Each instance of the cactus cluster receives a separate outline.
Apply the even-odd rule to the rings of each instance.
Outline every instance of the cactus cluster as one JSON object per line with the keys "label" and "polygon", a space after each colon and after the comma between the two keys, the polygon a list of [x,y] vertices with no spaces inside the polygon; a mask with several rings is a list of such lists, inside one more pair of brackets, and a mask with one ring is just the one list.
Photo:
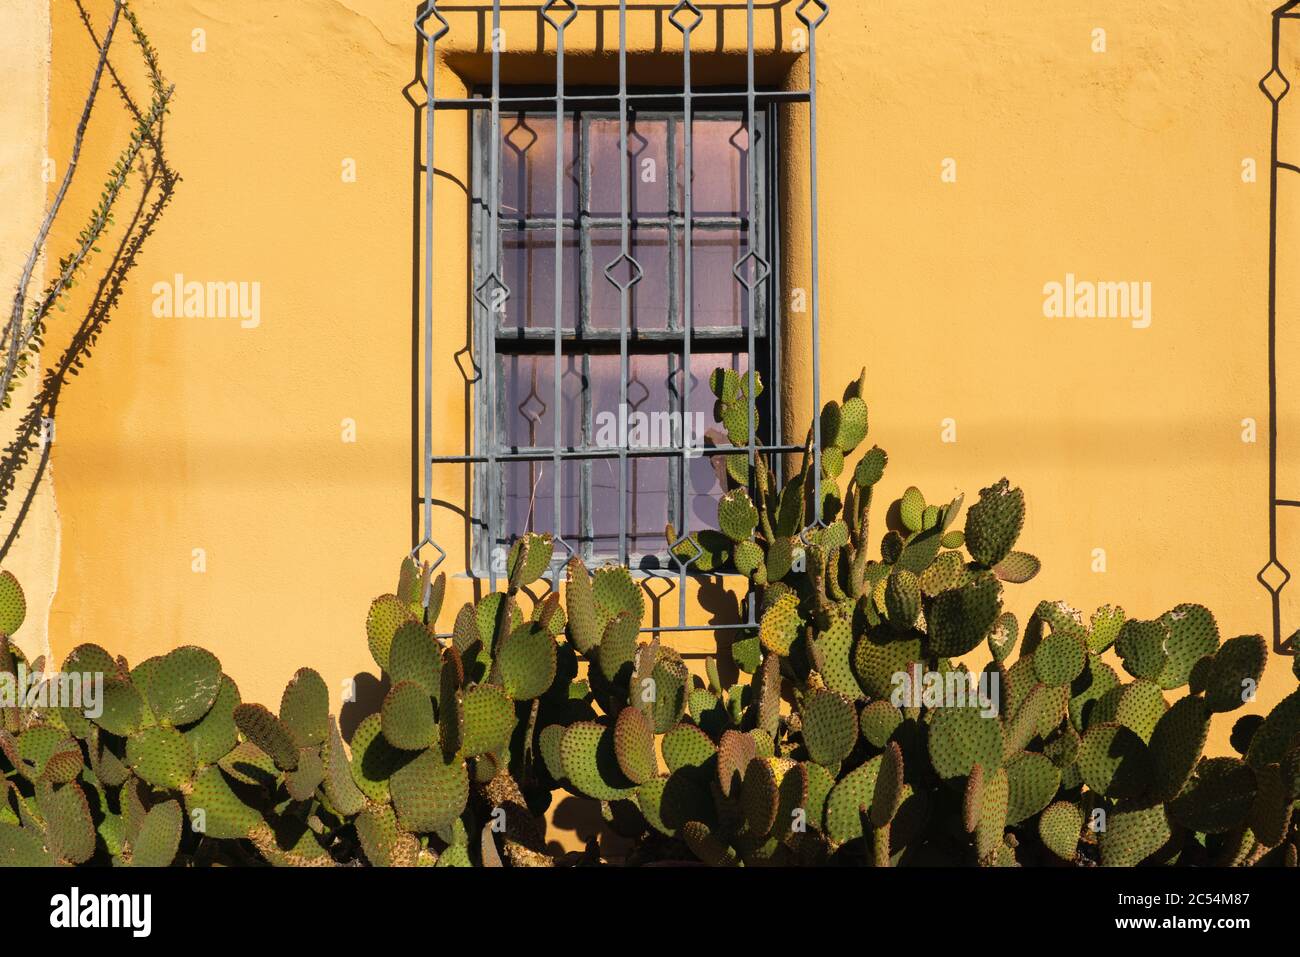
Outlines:
{"label": "cactus cluster", "polygon": [[[1238,717],[1230,737],[1238,757],[1203,757],[1211,720],[1251,701],[1269,653],[1259,635],[1222,640],[1211,612],[1189,603],[1146,621],[1107,605],[1087,617],[1062,602],[1041,602],[1022,625],[1003,604],[1003,588],[1033,580],[1040,561],[1016,547],[1025,521],[1025,496],[1004,479],[983,490],[962,518],[963,498],[934,505],[914,486],[889,506],[879,542],[870,539],[869,513],[888,458],[877,446],[862,452],[869,425],[861,378],[824,410],[797,469],[783,482],[777,459],[728,454],[717,529],[666,537],[677,562],[698,571],[735,570],[751,579],[754,622],[697,676],[646,622],[645,592],[625,567],[562,563],[547,535],[524,535],[508,554],[506,589],[459,608],[446,635],[439,631],[447,578],[405,559],[394,592],[375,599],[364,624],[370,653],[388,680],[382,704],[343,739],[322,677],[302,668],[285,689],[278,711],[245,702],[212,653],[188,646],[134,666],[93,644],[73,649],[60,674],[102,676],[102,711],[95,714],[26,699],[0,707],[0,865],[269,863],[273,865],[532,866],[600,861],[600,849],[559,857],[547,846],[541,816],[561,791],[596,801],[609,827],[631,841],[630,863],[695,859],[712,865],[929,864],[1128,866],[1143,864],[1297,864],[1300,832],[1300,690],[1265,715]],[[0,573],[0,679],[36,670],[9,639],[26,617],[21,587]],[[719,419],[736,445],[750,437],[749,379],[720,369],[711,379]],[[968,656],[982,648],[988,663],[974,672]],[[554,587],[531,589],[550,570]]]}

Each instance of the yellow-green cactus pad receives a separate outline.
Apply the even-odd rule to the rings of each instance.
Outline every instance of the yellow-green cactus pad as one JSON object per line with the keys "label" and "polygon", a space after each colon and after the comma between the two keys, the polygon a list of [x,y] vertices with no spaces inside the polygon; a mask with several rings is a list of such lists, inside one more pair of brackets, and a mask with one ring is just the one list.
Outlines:
{"label": "yellow-green cactus pad", "polygon": [[933,768],[941,778],[948,780],[968,776],[976,763],[987,769],[995,769],[1001,765],[1003,750],[1003,736],[1001,723],[996,716],[988,717],[974,707],[951,707],[937,710],[931,723],[928,738],[928,746]]}
{"label": "yellow-green cactus pad", "polygon": [[1116,723],[1102,723],[1089,728],[1083,736],[1078,757],[1080,773],[1089,789],[1112,800],[1135,798],[1144,793],[1152,782],[1153,770],[1152,761],[1147,747],[1139,736],[1128,728]]}
{"label": "yellow-green cactus pad", "polygon": [[464,811],[469,795],[469,782],[464,761],[457,757],[446,760],[437,749],[425,751],[395,773],[389,782],[393,805],[402,829],[414,833],[429,833],[448,826]]}
{"label": "yellow-green cactus pad", "polygon": [[434,716],[432,701],[424,687],[413,682],[400,682],[392,687],[384,699],[381,710],[383,736],[390,745],[400,750],[421,751],[431,746],[438,739],[438,728]]}
{"label": "yellow-green cactus pad", "polygon": [[624,774],[619,766],[614,730],[593,722],[577,722],[566,730],[560,745],[561,759],[568,779],[576,789],[585,795],[604,801],[614,801],[633,797],[636,785]]}
{"label": "yellow-green cactus pad", "polygon": [[15,576],[8,571],[0,572],[0,634],[11,637],[20,628],[26,617],[26,603],[24,591]]}
{"label": "yellow-green cactus pad", "polygon": [[157,788],[175,790],[190,780],[196,768],[195,758],[190,741],[180,732],[164,725],[143,729],[127,739],[126,750],[127,763],[140,778]]}
{"label": "yellow-green cactus pad", "polygon": [[557,671],[557,650],[555,641],[550,632],[542,625],[530,622],[515,629],[502,643],[497,653],[496,662],[506,694],[516,701],[524,701],[539,697],[551,686]]}
{"label": "yellow-green cactus pad", "polygon": [[298,670],[288,684],[282,696],[280,707],[280,719],[289,729],[299,748],[317,748],[328,738],[329,691],[319,673],[309,667]]}

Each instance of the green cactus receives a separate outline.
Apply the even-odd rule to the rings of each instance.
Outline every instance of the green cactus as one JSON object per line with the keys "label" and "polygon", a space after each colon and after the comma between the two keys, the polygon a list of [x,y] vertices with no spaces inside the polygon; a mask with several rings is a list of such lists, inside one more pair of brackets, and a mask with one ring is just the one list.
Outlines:
{"label": "green cactus", "polygon": [[[535,599],[526,588],[558,565],[549,535],[525,534],[510,548],[504,590],[463,606],[445,636],[436,627],[448,581],[412,559],[402,561],[396,590],[373,601],[365,622],[368,647],[390,690],[344,743],[323,677],[301,668],[285,688],[278,713],[246,701],[213,654],[190,645],[132,667],[93,644],[73,649],[63,670],[103,676],[102,712],[13,704],[0,709],[0,865],[242,863],[257,857],[272,865],[531,866],[553,864],[538,815],[560,789],[594,802],[640,861],[693,856],[714,865],[977,863],[985,866],[1294,863],[1300,840],[1300,691],[1232,726],[1237,758],[1203,757],[1212,717],[1251,704],[1269,653],[1262,637],[1245,635],[1222,644],[1212,613],[1187,602],[1147,621],[1105,605],[1088,618],[1061,602],[1041,601],[1024,626],[1003,605],[1004,591],[1034,579],[1042,563],[1016,546],[1025,522],[1025,496],[1005,479],[984,490],[958,529],[963,500],[929,504],[917,487],[906,489],[884,535],[870,530],[870,509],[888,459],[878,446],[855,455],[868,434],[864,376],[822,410],[822,475],[812,475],[812,454],[785,474],[769,456],[728,456],[717,528],[667,536],[671,555],[697,572],[733,567],[750,580],[754,619],[699,676],[646,620],[646,592],[624,567],[567,562],[564,588]],[[709,380],[731,441],[748,444],[755,378],[721,369]],[[13,675],[28,664],[8,636],[22,624],[26,606],[16,579],[0,572],[0,671]],[[983,647],[984,662],[956,661]],[[1000,696],[969,700],[992,684]]]}

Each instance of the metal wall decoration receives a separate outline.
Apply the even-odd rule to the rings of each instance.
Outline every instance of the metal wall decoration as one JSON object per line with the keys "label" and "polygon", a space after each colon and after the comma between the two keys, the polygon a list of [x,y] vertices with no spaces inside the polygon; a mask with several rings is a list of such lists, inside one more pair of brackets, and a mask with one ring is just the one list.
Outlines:
{"label": "metal wall decoration", "polygon": [[1300,501],[1281,497],[1278,487],[1278,372],[1277,349],[1278,235],[1279,176],[1282,171],[1300,175],[1300,166],[1279,158],[1280,107],[1291,88],[1290,80],[1281,69],[1281,41],[1282,25],[1285,20],[1300,20],[1300,0],[1290,0],[1272,13],[1272,70],[1260,81],[1260,88],[1270,101],[1272,113],[1271,138],[1268,326],[1269,462],[1269,560],[1256,576],[1271,597],[1273,648],[1277,654],[1293,655],[1297,653],[1297,632],[1284,640],[1281,610],[1282,593],[1293,576],[1278,556],[1278,521],[1283,509],[1300,508]]}
{"label": "metal wall decoration", "polygon": [[[449,553],[434,537],[434,466],[469,466],[483,486],[501,482],[501,470],[513,462],[546,462],[552,469],[555,557],[550,573],[555,588],[575,547],[562,536],[562,464],[600,459],[616,463],[618,478],[618,559],[628,558],[627,494],[630,462],[646,458],[665,460],[684,472],[692,458],[747,454],[751,468],[758,454],[801,452],[804,447],[783,444],[779,432],[760,443],[755,390],[758,289],[775,301],[782,269],[779,234],[760,244],[755,216],[750,215],[747,251],[733,266],[733,278],[745,291],[748,308],[749,443],[691,447],[689,429],[680,430],[681,441],[652,447],[595,448],[587,442],[565,444],[562,432],[565,291],[563,197],[565,185],[564,122],[574,110],[601,110],[618,117],[620,157],[628,156],[629,119],[637,109],[665,109],[683,115],[685,307],[678,335],[688,410],[694,330],[692,324],[693,118],[700,111],[735,111],[751,132],[771,121],[773,109],[808,109],[808,142],[795,147],[806,152],[810,175],[807,211],[811,227],[808,300],[813,409],[820,409],[820,299],[817,146],[817,33],[830,11],[830,0],[779,0],[759,5],[767,11],[790,7],[807,36],[808,89],[794,90],[759,87],[755,41],[756,1],[643,4],[565,0],[508,4],[511,15],[536,10],[538,38],[554,35],[554,91],[517,94],[504,73],[500,43],[491,43],[491,86],[480,95],[440,98],[436,89],[435,52],[452,28],[445,13],[471,11],[490,18],[492,38],[501,34],[503,3],[453,4],[427,0],[420,9],[415,25],[425,64],[422,294],[422,487],[419,539],[412,555],[442,565]],[[492,238],[471,294],[475,308],[488,317],[511,296],[495,239],[501,214],[501,117],[503,109],[555,116],[554,322],[549,352],[554,358],[550,400],[554,430],[549,446],[520,451],[501,444],[494,413],[478,419],[477,447],[453,456],[434,454],[434,385],[439,335],[434,276],[436,234],[445,227],[463,236],[466,224],[439,222],[433,201],[436,172],[435,129],[439,112],[483,111],[494,134],[486,139],[484,213]],[[566,33],[580,17],[616,13],[618,22],[618,87],[609,91],[566,87]],[[680,35],[680,89],[643,91],[629,86],[628,16],[665,18]],[[710,13],[746,14],[746,53],[742,73],[738,66],[734,89],[694,86],[692,36]],[[631,241],[629,169],[621,161],[621,230],[617,253],[609,263],[592,263],[621,299],[617,344],[620,374],[620,409],[628,405],[630,293],[645,274]],[[650,632],[713,631],[754,627],[756,608],[749,600],[743,624],[687,624],[686,586],[698,554],[659,574],[677,582],[678,618],[676,625],[654,624]],[[475,338],[478,404],[495,402],[498,391],[495,335]],[[497,494],[473,494],[471,525],[481,524],[488,542],[498,542],[503,520]],[[814,431],[816,524],[821,524],[820,423],[814,415]],[[748,184],[757,183],[758,149],[748,148]],[[490,560],[483,572],[494,591],[502,571]],[[773,395],[779,393],[779,358],[765,387]],[[692,532],[683,500],[679,545]],[[779,344],[779,329],[768,325],[767,334]],[[673,487],[685,499],[685,480]],[[779,231],[778,217],[771,216],[773,234]]]}

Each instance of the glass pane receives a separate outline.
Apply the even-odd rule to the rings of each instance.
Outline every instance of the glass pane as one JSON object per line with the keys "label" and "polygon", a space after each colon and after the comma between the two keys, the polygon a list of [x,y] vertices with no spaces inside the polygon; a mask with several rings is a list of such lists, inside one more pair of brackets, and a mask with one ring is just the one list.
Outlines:
{"label": "glass pane", "polygon": [[[509,462],[503,466],[505,509],[504,517],[506,534],[503,543],[506,547],[525,532],[554,532],[554,464],[550,460],[542,462]],[[560,488],[562,536],[575,551],[579,550],[580,538],[581,465],[570,460],[561,464],[562,483]],[[557,546],[557,556],[563,551]]]}
{"label": "glass pane", "polygon": [[[502,145],[501,150],[501,216],[506,217],[554,217],[556,212],[555,195],[556,124],[554,116],[518,113],[501,116]],[[565,168],[563,216],[576,217],[576,198],[578,193],[577,142],[577,125],[570,119],[565,122]]]}
{"label": "glass pane", "polygon": [[[503,407],[499,407],[502,423],[498,432],[498,442],[502,449],[535,448],[553,449],[555,423],[553,386],[554,355],[508,355],[499,357],[498,389],[503,399]],[[582,359],[578,356],[562,356],[562,384],[561,443],[564,448],[579,447],[583,444],[582,425],[584,418]]]}
{"label": "glass pane", "polygon": [[[714,328],[747,328],[749,319],[749,293],[734,275],[734,268],[748,252],[748,235],[738,230],[701,229],[697,227],[692,234],[693,285],[691,322],[693,329]],[[678,304],[681,326],[685,328],[685,277],[678,276]],[[677,259],[684,274],[686,260],[684,230],[676,232],[679,255]]]}
{"label": "glass pane", "polygon": [[[749,135],[742,117],[723,119],[697,119],[692,123],[693,137],[693,216],[709,216],[744,217],[749,213],[749,193],[747,182]],[[675,121],[677,184],[677,209],[685,212],[685,120],[680,118]]]}
{"label": "glass pane", "polygon": [[[681,419],[673,414],[667,356],[630,356],[626,408],[620,408],[620,361],[618,356],[592,356],[591,361],[593,424],[593,445],[602,448],[648,449],[675,446],[680,440]],[[669,518],[670,458],[664,457],[629,458],[626,487],[628,549],[631,554],[657,554],[665,550],[664,530]],[[592,519],[596,554],[613,555],[618,553],[619,509],[619,459],[603,458],[592,462]]]}
{"label": "glass pane", "polygon": [[[667,120],[654,120],[633,117],[628,123],[627,164],[629,191],[629,215],[633,218],[649,216],[664,217],[668,212],[668,175]],[[622,182],[620,159],[620,121],[616,118],[590,119],[587,129],[590,158],[590,194],[587,211],[593,216],[622,218],[621,190]]]}
{"label": "glass pane", "polygon": [[[630,254],[639,268],[641,278],[628,289],[629,330],[667,329],[669,308],[669,266],[668,233],[666,229],[633,228],[630,235]],[[635,270],[622,255],[622,238],[620,229],[593,229],[591,233],[592,283],[590,305],[590,324],[593,329],[618,331],[621,327],[622,292],[606,274],[606,268],[615,263],[609,274],[621,285],[627,285],[635,275]]]}
{"label": "glass pane", "polygon": [[[501,274],[510,292],[501,312],[500,328],[504,330],[535,329],[553,329],[555,310],[555,230],[551,228],[524,229],[521,224],[502,224]],[[563,265],[564,271],[562,329],[576,329],[580,295],[581,271],[580,246],[576,231],[566,228],[563,233]]]}

